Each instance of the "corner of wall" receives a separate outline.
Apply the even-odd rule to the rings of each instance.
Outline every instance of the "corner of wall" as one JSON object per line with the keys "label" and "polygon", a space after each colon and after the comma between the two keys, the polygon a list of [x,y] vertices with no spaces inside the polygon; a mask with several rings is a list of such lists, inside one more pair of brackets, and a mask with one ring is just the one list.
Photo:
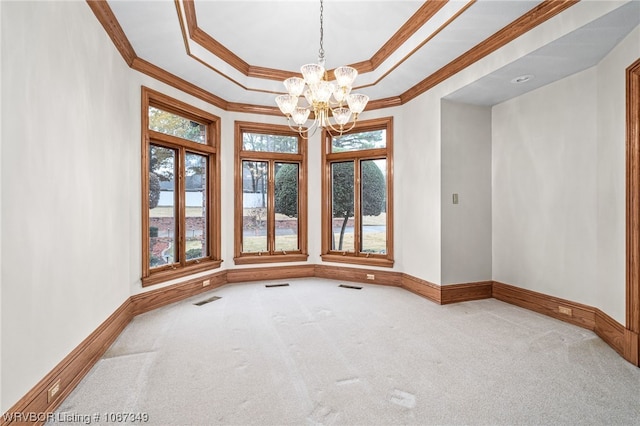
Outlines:
{"label": "corner of wall", "polygon": [[441,285],[487,281],[492,279],[492,233],[491,130],[491,107],[474,105],[442,99],[441,104],[441,268]]}

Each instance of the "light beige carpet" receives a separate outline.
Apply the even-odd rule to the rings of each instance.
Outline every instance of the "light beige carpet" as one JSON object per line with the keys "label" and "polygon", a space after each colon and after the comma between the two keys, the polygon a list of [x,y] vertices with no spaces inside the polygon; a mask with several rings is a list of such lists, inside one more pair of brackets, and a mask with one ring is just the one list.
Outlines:
{"label": "light beige carpet", "polygon": [[[92,418],[92,424],[108,424],[104,413],[139,413],[149,417],[147,423],[122,421],[117,424],[186,425],[232,424],[245,425],[391,425],[408,424],[439,425],[515,425],[640,424],[640,370],[625,361],[592,332],[492,299],[440,306],[400,288],[366,285],[360,290],[339,287],[340,282],[316,279],[286,280],[291,286],[266,288],[272,282],[229,285],[136,317],[59,409],[59,418]],[[222,298],[199,307],[193,304],[213,296]]]}

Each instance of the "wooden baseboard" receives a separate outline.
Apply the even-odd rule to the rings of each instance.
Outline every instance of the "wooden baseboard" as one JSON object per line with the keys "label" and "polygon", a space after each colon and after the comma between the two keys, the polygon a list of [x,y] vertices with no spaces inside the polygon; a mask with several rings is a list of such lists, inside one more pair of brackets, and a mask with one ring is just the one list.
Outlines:
{"label": "wooden baseboard", "polygon": [[617,352],[624,357],[625,336],[625,327],[597,308],[594,308],[595,316],[595,324],[593,330],[597,335]]}
{"label": "wooden baseboard", "polygon": [[314,277],[314,265],[294,265],[292,266],[268,267],[261,267],[237,269],[233,269],[227,270],[227,282],[231,283],[246,282],[262,280],[279,280],[297,278],[310,277]]}
{"label": "wooden baseboard", "polygon": [[632,336],[629,330],[599,309],[574,302],[494,281],[493,286],[493,297],[499,300],[537,312],[593,331],[604,341],[628,361],[638,365],[638,335]]}
{"label": "wooden baseboard", "polygon": [[[135,316],[219,287],[228,283],[313,277],[401,287],[439,304],[457,303],[491,297],[592,330],[626,359],[635,365],[640,366],[640,336],[624,327],[599,309],[498,282],[486,281],[445,286],[439,286],[408,274],[398,272],[325,265],[295,265],[282,267],[265,267],[236,269],[217,272],[180,283],[134,295],[126,301],[102,324],[31,390],[12,407],[0,421],[0,426],[19,423],[17,413],[52,413],[89,371],[131,320]],[[47,401],[48,391],[60,379],[59,390],[53,401]],[[44,424],[45,418],[41,421],[27,423]]]}
{"label": "wooden baseboard", "polygon": [[401,284],[402,288],[420,295],[434,302],[442,305],[467,301],[491,298],[493,281],[486,281],[458,284],[440,286],[419,278],[406,274],[402,274],[402,279]]}
{"label": "wooden baseboard", "polygon": [[591,307],[555,297],[494,281],[493,284],[492,296],[499,300],[534,311],[551,317],[577,325],[591,330],[595,330],[595,310]]}
{"label": "wooden baseboard", "polygon": [[[227,283],[227,271],[220,271],[166,287],[138,294],[131,296],[132,312],[134,316],[180,301],[203,292],[209,291]],[[203,284],[208,281],[208,285]]]}
{"label": "wooden baseboard", "polygon": [[436,303],[441,304],[441,287],[425,280],[403,273],[401,279],[401,287],[407,290],[422,296]]}
{"label": "wooden baseboard", "polygon": [[479,282],[440,286],[440,303],[443,304],[457,303],[467,301],[491,298],[492,296],[493,281],[483,281]]}
{"label": "wooden baseboard", "polygon": [[[133,317],[130,299],[127,299],[119,308],[66,357],[22,398],[4,414],[0,420],[0,425],[19,424],[43,424],[47,421],[46,414],[54,412],[59,405],[71,392],[84,377],[129,323]],[[59,390],[49,402],[48,391],[57,384]]]}
{"label": "wooden baseboard", "polygon": [[624,351],[623,355],[626,360],[639,367],[640,367],[640,335],[628,329],[624,329]]}
{"label": "wooden baseboard", "polygon": [[326,265],[315,265],[314,276],[318,278],[330,279],[339,281],[362,282],[360,283],[376,284],[392,286],[401,286],[402,275],[397,272],[374,269],[368,269],[347,267]]}

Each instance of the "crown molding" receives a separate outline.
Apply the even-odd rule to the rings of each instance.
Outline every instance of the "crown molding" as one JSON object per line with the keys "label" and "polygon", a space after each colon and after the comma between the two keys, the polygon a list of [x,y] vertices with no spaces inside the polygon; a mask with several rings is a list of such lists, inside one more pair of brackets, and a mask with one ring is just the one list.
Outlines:
{"label": "crown molding", "polygon": [[[383,99],[370,100],[365,110],[373,110],[403,105],[455,74],[519,37],[549,19],[579,2],[579,0],[546,0],[519,18],[400,95]],[[229,111],[271,115],[280,115],[277,108],[268,106],[237,103],[229,102],[138,57],[107,2],[103,0],[85,0],[107,33],[125,61],[130,67],[222,109]],[[198,28],[193,0],[184,0],[185,16],[189,32],[199,43],[203,43],[211,50],[237,69],[251,77],[281,80],[291,75],[287,72],[263,67],[251,66]],[[354,64],[360,72],[372,70],[378,66],[409,37],[439,10],[449,0],[432,0],[425,3],[370,60]],[[476,0],[472,0],[465,7],[469,7]],[[180,0],[175,0],[178,8]]]}

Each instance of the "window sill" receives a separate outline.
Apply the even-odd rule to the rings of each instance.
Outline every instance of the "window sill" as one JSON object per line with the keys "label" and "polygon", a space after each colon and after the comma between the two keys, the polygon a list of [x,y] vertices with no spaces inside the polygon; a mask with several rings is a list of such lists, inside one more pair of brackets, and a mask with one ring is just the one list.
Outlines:
{"label": "window sill", "polygon": [[219,268],[223,260],[207,260],[199,263],[189,264],[188,266],[154,272],[151,273],[150,276],[142,278],[142,287],[145,287],[171,280],[207,270]]}
{"label": "window sill", "polygon": [[352,255],[330,254],[321,254],[322,261],[329,262],[356,264],[371,266],[384,267],[392,268],[394,264],[394,260],[390,259],[375,257],[356,256]]}
{"label": "window sill", "polygon": [[234,262],[236,265],[255,264],[274,263],[285,262],[289,262],[306,261],[308,258],[308,254],[295,253],[297,254],[288,254],[284,255],[280,254],[270,255],[266,254],[260,255],[246,255],[234,258]]}

